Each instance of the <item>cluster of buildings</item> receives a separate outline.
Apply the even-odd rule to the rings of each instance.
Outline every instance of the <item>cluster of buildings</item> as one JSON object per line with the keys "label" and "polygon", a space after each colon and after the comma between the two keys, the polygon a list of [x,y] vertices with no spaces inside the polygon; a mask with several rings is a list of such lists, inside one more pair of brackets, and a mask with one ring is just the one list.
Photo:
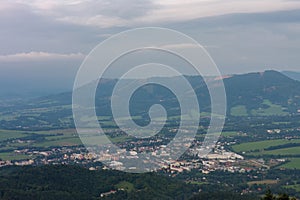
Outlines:
{"label": "cluster of buildings", "polygon": [[[0,167],[12,165],[22,166],[29,165],[36,165],[59,164],[71,164],[69,163],[87,164],[93,159],[91,154],[87,153],[86,149],[80,146],[74,147],[69,147],[65,146],[65,147],[52,148],[48,150],[37,150],[36,148],[32,149],[28,148],[20,150],[16,150],[9,154],[11,160],[0,160]],[[22,157],[28,157],[26,158],[20,158]]]}
{"label": "cluster of buildings", "polygon": [[[248,172],[262,168],[268,168],[268,166],[260,163],[254,159],[250,160],[245,160],[243,156],[236,153],[232,152],[225,148],[225,147],[231,144],[218,142],[213,148],[213,151],[207,154],[207,150],[213,147],[202,147],[202,143],[198,141],[194,141],[190,149],[188,142],[183,140],[183,143],[176,143],[171,147],[164,144],[166,138],[156,138],[158,139],[129,141],[119,144],[119,148],[111,148],[111,144],[107,145],[93,151],[88,152],[86,148],[82,146],[65,146],[47,149],[27,148],[13,151],[12,160],[6,160],[0,161],[0,167],[10,165],[35,165],[58,164],[66,164],[75,163],[87,166],[92,170],[96,169],[97,163],[102,169],[103,165],[99,162],[106,164],[104,168],[109,168],[128,171],[133,170],[133,171],[141,169],[151,171],[161,169],[169,173],[174,174],[181,173],[185,171],[198,170],[205,174],[215,171],[226,171],[234,173],[241,173]],[[184,155],[173,156],[183,149],[188,149]],[[18,155],[27,156],[27,159],[19,160],[13,158]]]}
{"label": "cluster of buildings", "polygon": [[[15,150],[13,153],[12,158],[16,155],[27,155],[29,159],[17,160],[8,160],[0,161],[0,167],[11,165],[26,165],[67,164],[74,163],[92,166],[89,164],[100,162],[105,163],[106,167],[104,168],[111,168],[121,170],[136,170],[135,164],[141,161],[149,165],[155,166],[155,168],[159,168],[173,174],[191,170],[198,169],[204,173],[209,173],[212,171],[220,170],[234,172],[243,172],[249,170],[238,167],[239,163],[243,161],[244,157],[236,153],[224,150],[222,145],[218,144],[212,152],[203,156],[196,153],[202,151],[196,145],[186,153],[184,157],[179,159],[179,161],[174,159],[170,154],[169,148],[165,145],[160,145],[159,148],[154,148],[151,144],[151,148],[156,150],[146,154],[147,156],[141,157],[143,152],[138,152],[134,150],[127,151],[126,149],[119,149],[113,153],[106,149],[101,151],[97,154],[88,152],[85,148],[80,146],[70,147],[62,147],[52,148],[46,151],[33,150],[29,149]],[[150,151],[146,146],[138,148],[141,150]],[[92,167],[89,169],[93,170],[96,168]]]}

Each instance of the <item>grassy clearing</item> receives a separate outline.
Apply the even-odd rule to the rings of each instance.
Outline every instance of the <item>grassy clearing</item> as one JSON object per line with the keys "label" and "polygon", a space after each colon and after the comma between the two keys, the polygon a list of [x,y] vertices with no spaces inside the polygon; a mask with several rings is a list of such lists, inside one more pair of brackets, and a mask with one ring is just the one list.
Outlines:
{"label": "grassy clearing", "polygon": [[283,107],[279,105],[273,104],[268,100],[264,100],[263,104],[269,107],[267,108],[262,108],[255,110],[251,110],[251,114],[255,116],[281,116],[288,115],[289,113],[285,111],[284,107]]}
{"label": "grassy clearing", "polygon": [[118,136],[120,137],[110,138],[110,140],[114,143],[120,143],[128,141],[132,139],[131,137],[127,136]]}
{"label": "grassy clearing", "polygon": [[225,131],[227,132],[222,132],[221,136],[228,137],[232,137],[240,135],[239,132],[233,131]]}
{"label": "grassy clearing", "polygon": [[61,146],[73,146],[80,145],[82,144],[78,135],[75,129],[67,129],[63,130],[57,130],[45,131],[41,131],[35,132],[36,134],[43,135],[54,135],[52,136],[47,136],[45,137],[46,141],[45,142],[35,143],[34,146],[39,147]]}
{"label": "grassy clearing", "polygon": [[8,139],[13,139],[25,137],[28,135],[27,133],[23,131],[7,130],[0,130],[0,142]]}
{"label": "grassy clearing", "polygon": [[297,184],[293,185],[283,186],[284,188],[289,189],[293,189],[297,192],[300,193],[300,184]]}
{"label": "grassy clearing", "polygon": [[272,124],[277,125],[287,125],[292,123],[290,122],[272,122]]}
{"label": "grassy clearing", "polygon": [[99,121],[104,120],[109,120],[113,117],[107,116],[97,116],[97,118]]}
{"label": "grassy clearing", "polygon": [[233,107],[231,109],[231,115],[234,116],[248,116],[247,110],[245,106],[241,105]]}
{"label": "grassy clearing", "polygon": [[125,181],[123,181],[119,183],[115,186],[119,189],[120,189],[124,190],[128,192],[132,192],[130,191],[134,190],[134,185],[132,183]]}
{"label": "grassy clearing", "polygon": [[49,140],[47,141],[34,144],[33,146],[38,147],[43,147],[60,146],[75,146],[80,145],[82,144],[80,138],[78,137],[74,137],[72,138],[67,138],[56,140]]}
{"label": "grassy clearing", "polygon": [[28,155],[21,154],[17,154],[13,152],[6,152],[4,153],[0,153],[0,159],[5,160],[18,160],[29,159],[34,158]]}
{"label": "grassy clearing", "polygon": [[257,184],[255,185],[269,185],[276,184],[279,182],[276,180],[263,180],[261,181],[251,181],[247,183],[249,186]]}
{"label": "grassy clearing", "polygon": [[[289,113],[285,111],[285,108],[279,105],[274,104],[268,100],[264,100],[263,105],[267,107],[268,108],[263,108],[255,109],[251,110],[251,115],[256,116],[281,116],[288,115]],[[239,106],[232,107],[230,112],[232,116],[241,117],[249,116],[248,115],[247,108],[243,105],[237,105]]]}
{"label": "grassy clearing", "polygon": [[204,185],[208,183],[204,182],[192,181],[191,181],[190,182],[186,182],[191,184],[194,185]]}

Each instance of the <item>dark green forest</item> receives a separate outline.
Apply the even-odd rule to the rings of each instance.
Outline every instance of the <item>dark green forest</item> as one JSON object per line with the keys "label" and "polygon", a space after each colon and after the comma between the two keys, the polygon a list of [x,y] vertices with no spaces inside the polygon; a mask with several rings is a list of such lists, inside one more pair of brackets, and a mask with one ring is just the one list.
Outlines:
{"label": "dark green forest", "polygon": [[[259,197],[234,194],[233,191],[223,191],[221,187],[212,186],[212,187],[207,186],[201,189],[201,186],[188,184],[173,178],[153,173],[141,174],[133,174],[110,170],[103,170],[91,171],[82,167],[67,165],[49,165],[47,166],[41,166],[37,167],[29,166],[18,167],[14,166],[10,167],[4,167],[0,169],[0,195],[1,199],[18,200],[38,199],[42,200],[61,199],[59,200],[70,199],[194,199],[220,199],[227,200],[240,199],[242,200],[259,199]],[[101,197],[101,195],[111,191],[115,192],[114,193]]]}
{"label": "dark green forest", "polygon": [[29,200],[34,199],[47,200],[58,199],[62,200],[77,199],[103,199],[107,200],[128,199],[178,199],[182,200],[186,199],[193,200],[211,199],[218,200],[253,200],[257,199],[270,200],[287,200],[292,199],[286,194],[274,195],[269,189],[263,197],[253,195],[242,195],[217,185],[194,185],[185,183],[175,178],[159,175],[155,173],[137,174],[133,174],[110,170],[101,170],[91,171],[82,167],[73,165],[47,165],[35,167],[31,166],[16,167],[18,166],[4,167],[0,169],[0,198],[7,200]]}
{"label": "dark green forest", "polygon": [[163,177],[152,173],[144,174],[130,174],[117,171],[107,170],[92,171],[78,166],[50,165],[49,166],[33,167],[8,167],[0,169],[0,193],[1,199],[41,199],[45,199],[49,200],[54,199],[99,199],[102,193],[113,191],[117,191],[114,193],[100,199],[188,199],[192,197],[193,193],[198,191],[197,187],[183,183],[167,177]]}

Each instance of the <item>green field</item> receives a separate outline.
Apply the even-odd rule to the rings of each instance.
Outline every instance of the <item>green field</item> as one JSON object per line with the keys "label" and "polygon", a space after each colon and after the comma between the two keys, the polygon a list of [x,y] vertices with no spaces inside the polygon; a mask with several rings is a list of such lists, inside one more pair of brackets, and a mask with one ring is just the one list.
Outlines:
{"label": "green field", "polygon": [[47,141],[34,144],[33,146],[39,147],[43,147],[60,146],[73,146],[80,145],[82,144],[80,139],[78,138],[80,137],[74,137],[70,138],[67,138],[51,140],[47,140]]}
{"label": "green field", "polygon": [[6,152],[4,153],[0,153],[0,159],[5,160],[18,160],[27,159],[34,158],[29,156],[30,155],[21,154],[17,154],[13,152]]}
{"label": "green field", "polygon": [[260,156],[261,155],[270,155],[287,156],[291,156],[300,155],[300,145],[299,147],[283,148],[274,150],[264,151],[252,153],[250,155]]}
{"label": "green field", "polygon": [[231,108],[231,115],[234,116],[248,116],[247,110],[245,106],[241,105],[240,106],[236,106]]}
{"label": "green field", "polygon": [[284,188],[289,189],[293,189],[297,192],[300,193],[300,184],[294,184],[296,185],[292,185],[284,186]]}
{"label": "green field", "polygon": [[130,191],[134,190],[134,185],[132,183],[125,181],[123,181],[119,183],[115,186],[119,189],[120,189],[124,190],[128,192],[132,192]]}
{"label": "green field", "polygon": [[[256,109],[252,109],[250,112],[251,115],[256,116],[281,116],[288,115],[289,113],[285,111],[285,108],[279,105],[274,104],[268,100],[263,100],[265,101],[261,104],[264,105],[260,108]],[[248,116],[248,112],[246,107],[243,105],[239,105],[231,108],[230,113],[232,116],[241,117]]]}
{"label": "green field", "polygon": [[256,156],[259,157],[268,156],[272,155],[281,157],[289,160],[290,161],[282,165],[278,166],[278,168],[282,168],[281,167],[289,169],[300,169],[300,158],[290,158],[288,157],[295,156],[299,156],[300,154],[300,146],[270,150],[264,150],[267,148],[274,146],[289,144],[293,143],[294,144],[300,144],[300,140],[299,139],[295,140],[286,140],[283,139],[279,140],[268,140],[256,142],[252,142],[244,143],[232,146],[233,150],[239,153],[244,152],[246,152],[246,155]]}
{"label": "green field", "polygon": [[261,181],[251,181],[247,183],[247,184],[251,186],[252,185],[256,185],[254,184],[259,185],[269,185],[276,184],[279,182],[276,180],[263,180]]}
{"label": "green field", "polygon": [[289,169],[300,169],[300,158],[289,158],[288,160],[290,161],[278,167],[281,167]]}
{"label": "green field", "polygon": [[193,185],[204,185],[209,183],[206,182],[192,181],[191,181],[186,182],[189,183]]}
{"label": "green field", "polygon": [[[83,145],[75,129],[66,129],[64,130],[38,131],[32,132],[17,131],[5,130],[0,130],[0,144],[2,144],[0,151],[5,152],[0,154],[0,159],[7,160],[15,160],[28,159],[29,156],[22,154],[17,154],[13,151],[20,148],[43,147],[47,147],[45,148],[56,146],[72,146]],[[103,144],[107,142],[107,136],[89,136],[86,142],[92,145],[99,144]],[[26,143],[22,142],[17,142],[14,140],[17,139],[23,140],[21,139],[28,136],[36,135],[34,137],[44,137],[43,141]],[[132,139],[127,136],[117,136],[119,137],[109,138],[113,143],[117,143],[127,141]],[[8,143],[5,141],[10,139],[15,141]]]}
{"label": "green field", "polygon": [[[258,151],[262,151],[267,148],[274,146],[282,145],[286,144],[295,143],[299,143],[300,145],[300,139],[294,140],[290,140],[281,139],[277,140],[267,140],[255,142],[250,142],[234,145],[232,147],[235,152],[240,152],[238,153],[245,152]],[[274,150],[272,151],[276,151],[278,150]],[[280,149],[279,151],[281,151]]]}
{"label": "green field", "polygon": [[28,134],[27,133],[23,131],[7,130],[0,130],[0,142],[8,139],[13,139],[20,138],[28,136]]}
{"label": "green field", "polygon": [[232,131],[233,132],[228,131],[227,132],[223,132],[222,131],[221,136],[228,137],[237,136],[238,134],[238,132]]}
{"label": "green field", "polygon": [[262,108],[254,110],[251,110],[251,114],[254,116],[281,116],[288,115],[289,113],[285,111],[285,110],[282,106],[271,103],[269,100],[264,100],[263,105],[267,106],[269,108]]}
{"label": "green field", "polygon": [[247,134],[241,132],[233,131],[226,131],[222,132],[221,136],[225,137],[229,137],[242,136],[247,136]]}

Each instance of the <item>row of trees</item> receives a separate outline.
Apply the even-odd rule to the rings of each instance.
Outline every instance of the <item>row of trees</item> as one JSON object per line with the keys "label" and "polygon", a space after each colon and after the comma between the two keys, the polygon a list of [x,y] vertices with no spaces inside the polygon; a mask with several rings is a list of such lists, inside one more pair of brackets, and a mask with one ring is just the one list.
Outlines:
{"label": "row of trees", "polygon": [[264,196],[261,200],[295,200],[297,199],[293,197],[289,197],[289,195],[284,193],[285,194],[280,194],[277,196],[272,193],[270,189],[269,188],[266,192],[266,194]]}

